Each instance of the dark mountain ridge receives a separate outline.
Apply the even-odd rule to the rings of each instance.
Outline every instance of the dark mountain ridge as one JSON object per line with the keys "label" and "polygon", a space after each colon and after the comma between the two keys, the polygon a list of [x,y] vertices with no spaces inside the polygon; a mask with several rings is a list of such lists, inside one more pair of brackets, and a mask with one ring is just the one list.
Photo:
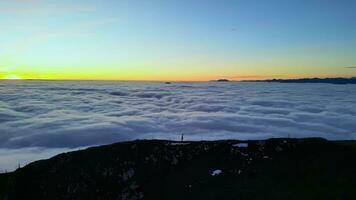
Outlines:
{"label": "dark mountain ridge", "polygon": [[279,79],[261,80],[253,80],[243,81],[246,82],[269,82],[288,83],[321,83],[340,84],[356,84],[356,77],[353,77],[349,78],[311,78],[293,79]]}
{"label": "dark mountain ridge", "polygon": [[220,141],[201,141],[180,143],[171,141],[155,140],[140,140],[90,148],[83,150],[61,154],[49,159],[34,162],[11,173],[0,175],[0,199],[12,200],[37,199],[69,199],[73,200],[80,199],[123,199],[127,200],[150,199],[297,199],[356,199],[356,191],[354,187],[356,183],[356,141],[328,141],[320,138],[298,139],[283,139],[276,139],[249,141],[228,140]]}

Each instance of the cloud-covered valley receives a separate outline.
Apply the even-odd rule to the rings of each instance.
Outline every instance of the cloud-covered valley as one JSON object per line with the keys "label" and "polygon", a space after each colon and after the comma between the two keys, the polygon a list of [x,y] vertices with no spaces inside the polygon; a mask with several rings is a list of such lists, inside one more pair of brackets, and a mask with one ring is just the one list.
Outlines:
{"label": "cloud-covered valley", "polygon": [[42,153],[45,157],[58,149],[59,151],[86,146],[97,145],[141,138],[172,139],[179,139],[182,132],[186,139],[198,140],[203,139],[207,140],[232,138],[241,139],[252,139],[276,137],[322,137],[330,139],[356,139],[356,85],[306,84],[252,83],[241,83],[237,82],[221,83],[214,82],[196,83],[185,82],[166,84],[160,82],[86,81],[0,81],[0,161],[0,170],[6,168],[4,162],[12,154],[11,160],[18,155],[30,157],[32,151],[37,156]]}

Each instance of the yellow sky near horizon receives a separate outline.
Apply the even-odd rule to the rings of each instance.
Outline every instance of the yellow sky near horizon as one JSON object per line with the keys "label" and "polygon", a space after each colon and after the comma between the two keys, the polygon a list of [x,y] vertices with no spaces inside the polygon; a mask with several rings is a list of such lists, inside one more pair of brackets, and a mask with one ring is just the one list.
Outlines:
{"label": "yellow sky near horizon", "polygon": [[13,66],[9,67],[0,67],[0,79],[28,79],[51,80],[147,80],[170,81],[206,81],[219,79],[240,80],[256,80],[271,79],[275,78],[279,79],[302,78],[307,78],[318,77],[322,78],[329,77],[354,77],[353,73],[347,73],[346,71],[356,71],[354,68],[344,68],[349,70],[346,70],[342,72],[329,71],[325,73],[317,73],[301,71],[297,71],[293,74],[289,72],[282,72],[278,74],[271,72],[261,70],[261,72],[239,73],[232,70],[227,73],[225,69],[223,73],[221,73],[217,70],[210,70],[209,72],[201,73],[200,74],[199,69],[194,69],[182,72],[178,71],[175,72],[170,70],[162,70],[155,68],[128,70],[113,69],[109,71],[103,72],[101,71],[97,72],[97,68],[87,69],[85,72],[72,70],[60,70],[60,67],[55,70],[42,70],[36,69],[30,70],[18,69]]}

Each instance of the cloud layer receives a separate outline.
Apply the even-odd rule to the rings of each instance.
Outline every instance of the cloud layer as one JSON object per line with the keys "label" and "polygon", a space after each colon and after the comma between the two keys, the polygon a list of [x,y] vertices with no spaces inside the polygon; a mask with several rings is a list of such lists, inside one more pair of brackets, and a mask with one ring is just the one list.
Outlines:
{"label": "cloud layer", "polygon": [[[103,144],[140,138],[153,138],[180,139],[180,133],[185,133],[185,138],[197,140],[204,139],[223,139],[227,138],[250,139],[277,137],[308,137],[313,136],[331,139],[356,139],[356,85],[304,84],[254,83],[218,83],[214,82],[204,83],[180,83],[164,84],[160,82],[104,82],[82,81],[78,82],[64,81],[0,81],[0,149],[18,150],[23,149],[41,148],[45,153],[52,149],[68,149],[77,147]],[[5,157],[2,151],[0,157]]]}

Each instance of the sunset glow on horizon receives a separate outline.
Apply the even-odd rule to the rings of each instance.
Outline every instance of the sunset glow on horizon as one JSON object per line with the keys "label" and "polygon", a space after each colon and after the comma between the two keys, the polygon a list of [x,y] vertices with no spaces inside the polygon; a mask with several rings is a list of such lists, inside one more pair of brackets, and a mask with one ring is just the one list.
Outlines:
{"label": "sunset glow on horizon", "polygon": [[234,80],[317,77],[356,77],[356,25],[355,2],[351,1],[336,2],[328,1],[296,1],[292,2],[278,1],[218,1],[119,1],[109,0],[103,1],[89,0],[68,1],[36,0],[27,1],[16,0],[0,1],[0,79],[117,80],[205,81],[223,78]]}

